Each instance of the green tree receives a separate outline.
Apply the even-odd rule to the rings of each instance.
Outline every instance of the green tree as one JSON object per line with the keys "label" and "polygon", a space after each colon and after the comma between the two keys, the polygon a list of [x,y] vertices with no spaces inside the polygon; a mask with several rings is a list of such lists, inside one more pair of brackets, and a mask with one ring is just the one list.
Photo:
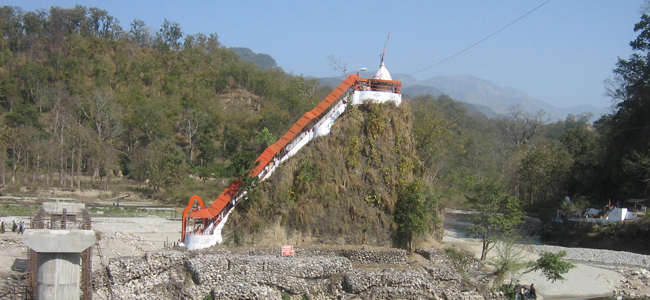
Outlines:
{"label": "green tree", "polygon": [[158,139],[148,145],[146,149],[141,150],[135,154],[133,159],[134,169],[133,176],[137,179],[143,181],[147,181],[149,185],[157,192],[162,188],[167,188],[173,185],[180,183],[182,179],[188,174],[189,169],[185,160],[185,155],[181,149],[168,140],[162,140]]}
{"label": "green tree", "polygon": [[157,34],[157,38],[160,42],[163,49],[167,49],[180,50],[181,45],[179,41],[183,35],[180,25],[176,22],[172,22],[164,18],[164,22],[159,30]]}
{"label": "green tree", "polygon": [[[450,118],[444,110],[446,106],[450,106],[450,102],[439,102],[429,98],[415,98],[411,104],[414,118],[412,130],[416,143],[416,148],[423,163],[432,175],[431,181],[435,180],[448,160],[445,156],[448,154],[461,154],[464,152],[463,145],[463,137],[459,135],[460,130],[454,119]],[[439,100],[446,101],[440,97]]]}
{"label": "green tree", "polygon": [[255,135],[254,140],[257,144],[259,144],[262,151],[272,144],[276,142],[277,138],[270,132],[268,128],[264,127],[262,130]]}
{"label": "green tree", "polygon": [[518,176],[519,176],[517,185],[520,192],[519,198],[531,204],[552,201],[562,198],[566,194],[565,184],[569,177],[570,169],[573,164],[573,161],[568,153],[562,148],[546,140],[544,140],[538,144],[527,148],[523,158],[519,164]]}
{"label": "green tree", "polygon": [[429,231],[433,224],[433,218],[430,213],[430,209],[426,206],[425,189],[424,185],[419,181],[415,181],[402,187],[399,193],[394,215],[394,219],[398,226],[397,233],[397,237],[405,241],[408,249],[411,254],[415,249],[414,238]]}
{"label": "green tree", "polygon": [[235,177],[239,177],[247,175],[256,165],[256,156],[254,152],[248,151],[242,151],[244,152],[239,152],[234,155],[231,160],[231,164],[228,167],[228,171]]}
{"label": "green tree", "polygon": [[200,161],[202,166],[204,165],[208,165],[212,164],[214,160],[219,154],[219,150],[214,144],[213,140],[209,136],[208,134],[201,134],[197,145],[197,149],[199,153],[197,157]]}
{"label": "green tree", "polygon": [[614,114],[602,116],[596,123],[598,130],[605,137],[606,148],[602,173],[611,176],[609,181],[612,186],[609,193],[618,193],[620,197],[632,197],[644,195],[646,190],[646,184],[637,180],[630,172],[623,172],[624,165],[623,161],[626,156],[634,152],[645,153],[650,142],[650,30],[650,15],[644,14],[633,29],[640,34],[630,44],[634,52],[627,60],[620,57],[613,72],[615,76],[609,80],[608,93],[616,102]]}
{"label": "green tree", "polygon": [[520,209],[520,205],[516,198],[506,192],[503,182],[499,181],[486,180],[477,184],[474,190],[475,196],[467,196],[468,200],[473,206],[478,213],[471,217],[471,221],[474,225],[467,229],[468,234],[478,236],[482,241],[481,260],[485,260],[489,252],[501,238],[509,234],[516,225],[520,224],[523,213]]}
{"label": "green tree", "polygon": [[549,280],[553,282],[557,280],[563,280],[565,279],[562,275],[570,271],[571,269],[577,267],[573,264],[562,259],[567,255],[566,251],[562,251],[555,253],[544,251],[536,261],[529,263],[529,269],[525,273],[532,272],[537,270],[541,270],[542,274]]}

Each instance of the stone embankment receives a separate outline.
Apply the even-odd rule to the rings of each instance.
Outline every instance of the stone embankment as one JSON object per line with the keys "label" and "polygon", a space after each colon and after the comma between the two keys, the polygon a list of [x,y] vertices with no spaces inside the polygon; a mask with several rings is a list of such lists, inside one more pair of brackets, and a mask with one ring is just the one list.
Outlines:
{"label": "stone embankment", "polygon": [[[477,271],[479,264],[472,259],[456,264],[448,262],[458,258],[450,258],[443,250],[421,251],[422,256],[410,257],[402,250],[387,249],[377,250],[306,248],[295,250],[295,257],[281,257],[278,250],[249,249],[235,253],[224,249],[202,252],[167,251],[151,252],[142,257],[123,257],[111,259],[108,266],[110,277],[106,277],[103,270],[96,270],[96,299],[109,299],[111,291],[115,299],[205,299],[208,294],[214,299],[436,299],[484,299],[486,295],[480,295],[469,282],[464,281],[464,273]],[[490,294],[486,298],[496,298],[500,295]],[[110,280],[110,289],[105,280]]]}

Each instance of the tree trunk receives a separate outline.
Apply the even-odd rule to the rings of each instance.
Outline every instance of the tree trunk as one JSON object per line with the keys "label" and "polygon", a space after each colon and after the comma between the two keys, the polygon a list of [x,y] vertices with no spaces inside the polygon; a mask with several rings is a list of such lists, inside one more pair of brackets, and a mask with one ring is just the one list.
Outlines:
{"label": "tree trunk", "polygon": [[71,152],[71,160],[70,177],[70,188],[73,189],[74,187],[74,154],[75,152],[74,147]]}
{"label": "tree trunk", "polygon": [[77,188],[80,189],[81,172],[82,158],[82,153],[81,149],[80,149],[77,154],[77,170],[76,174],[77,178]]}
{"label": "tree trunk", "polygon": [[37,157],[35,172],[34,173],[33,172],[34,176],[32,179],[33,182],[37,182],[36,181],[38,177],[38,173],[40,172],[40,154],[38,154]]}
{"label": "tree trunk", "polygon": [[27,184],[28,182],[28,175],[29,177],[28,168],[29,161],[27,152],[25,150],[25,158],[24,171],[23,180],[23,184]]}
{"label": "tree trunk", "polygon": [[15,180],[17,168],[17,163],[14,163],[14,165],[12,171],[12,176],[11,180],[12,184],[15,184]]}
{"label": "tree trunk", "polygon": [[483,242],[481,254],[480,260],[485,260],[488,252],[489,242],[484,240]]}

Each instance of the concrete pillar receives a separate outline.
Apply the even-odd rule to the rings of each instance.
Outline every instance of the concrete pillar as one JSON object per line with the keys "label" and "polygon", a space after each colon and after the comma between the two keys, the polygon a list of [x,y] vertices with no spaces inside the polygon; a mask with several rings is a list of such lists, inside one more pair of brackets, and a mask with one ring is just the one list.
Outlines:
{"label": "concrete pillar", "polygon": [[53,299],[79,299],[80,295],[80,271],[81,252],[93,245],[95,242],[95,236],[94,231],[73,229],[69,230],[31,229],[25,231],[22,242],[37,253],[36,290],[36,300]]}

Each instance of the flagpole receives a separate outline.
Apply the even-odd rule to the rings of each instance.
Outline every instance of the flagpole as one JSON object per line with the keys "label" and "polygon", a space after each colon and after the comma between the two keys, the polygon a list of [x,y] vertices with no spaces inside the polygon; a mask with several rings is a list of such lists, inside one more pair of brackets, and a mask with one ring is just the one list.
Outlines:
{"label": "flagpole", "polygon": [[381,57],[381,61],[383,62],[384,60],[385,52],[387,44],[387,43],[390,39],[390,30],[387,37],[387,39],[383,48],[383,51]]}

